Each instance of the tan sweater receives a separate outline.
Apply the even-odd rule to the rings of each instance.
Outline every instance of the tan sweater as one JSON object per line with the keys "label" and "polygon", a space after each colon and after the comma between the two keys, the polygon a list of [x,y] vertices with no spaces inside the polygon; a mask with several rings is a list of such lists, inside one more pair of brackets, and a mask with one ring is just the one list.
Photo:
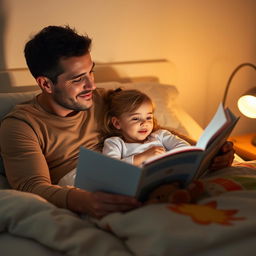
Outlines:
{"label": "tan sweater", "polygon": [[103,116],[103,99],[102,101],[103,90],[97,89],[94,93],[94,105],[88,111],[82,111],[71,117],[60,117],[49,113],[42,109],[35,98],[29,103],[19,105],[8,115],[4,119],[1,124],[0,131],[0,152],[4,162],[5,170],[9,183],[14,189],[31,192],[40,195],[57,206],[66,208],[67,194],[70,188],[57,186],[58,180],[70,171],[76,167],[79,153],[80,145],[96,151],[100,137],[99,130]]}

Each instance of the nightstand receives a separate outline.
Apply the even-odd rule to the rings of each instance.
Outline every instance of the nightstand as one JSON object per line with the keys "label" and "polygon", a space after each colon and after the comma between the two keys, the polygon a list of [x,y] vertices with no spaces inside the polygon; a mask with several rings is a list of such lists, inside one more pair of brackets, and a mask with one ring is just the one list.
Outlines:
{"label": "nightstand", "polygon": [[256,160],[256,146],[255,146],[252,144],[251,143],[252,138],[256,136],[256,133],[253,133],[249,134],[241,135],[230,137],[228,140],[232,141],[234,144],[234,146],[236,153],[237,154],[245,160]]}

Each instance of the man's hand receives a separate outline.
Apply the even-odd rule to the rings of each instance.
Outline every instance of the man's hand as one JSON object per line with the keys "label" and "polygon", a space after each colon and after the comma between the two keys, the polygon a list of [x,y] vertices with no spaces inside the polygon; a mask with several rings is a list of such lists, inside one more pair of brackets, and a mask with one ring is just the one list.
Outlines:
{"label": "man's hand", "polygon": [[212,171],[227,167],[231,165],[234,159],[234,155],[235,151],[233,147],[233,143],[229,141],[226,141],[221,148],[219,153],[215,156],[211,165],[210,168]]}
{"label": "man's hand", "polygon": [[97,218],[101,218],[108,214],[116,212],[125,212],[141,206],[141,203],[136,200],[136,199],[132,197],[101,192],[91,192],[75,188],[69,191],[68,198],[68,208],[73,211],[80,213],[84,213]]}

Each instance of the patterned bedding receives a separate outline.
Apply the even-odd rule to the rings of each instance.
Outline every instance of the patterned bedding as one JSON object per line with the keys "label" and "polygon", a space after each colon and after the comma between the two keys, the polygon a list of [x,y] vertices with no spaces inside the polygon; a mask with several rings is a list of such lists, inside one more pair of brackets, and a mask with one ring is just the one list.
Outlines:
{"label": "patterned bedding", "polygon": [[[216,172],[202,181],[209,185],[207,192],[212,193],[201,199],[195,204],[160,204],[148,205],[126,213],[119,213],[111,214],[99,220],[79,216],[67,210],[57,208],[43,199],[30,193],[20,192],[5,188],[0,191],[0,232],[6,232],[17,237],[34,240],[44,246],[66,255],[157,255],[161,256],[168,255],[219,255],[254,255],[256,247],[256,161],[242,163]],[[0,177],[1,185],[4,188],[4,177]]]}

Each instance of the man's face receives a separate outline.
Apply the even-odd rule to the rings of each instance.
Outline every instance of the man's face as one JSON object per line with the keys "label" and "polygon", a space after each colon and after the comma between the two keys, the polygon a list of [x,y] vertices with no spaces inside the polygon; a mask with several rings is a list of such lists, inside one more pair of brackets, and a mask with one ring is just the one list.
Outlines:
{"label": "man's face", "polygon": [[89,53],[82,56],[76,57],[72,57],[60,60],[60,64],[64,72],[60,75],[58,77],[57,83],[53,87],[53,98],[56,103],[65,109],[77,111],[81,111],[86,110],[91,107],[93,103],[92,96],[93,90],[95,90],[94,76],[93,71],[94,64]]}

